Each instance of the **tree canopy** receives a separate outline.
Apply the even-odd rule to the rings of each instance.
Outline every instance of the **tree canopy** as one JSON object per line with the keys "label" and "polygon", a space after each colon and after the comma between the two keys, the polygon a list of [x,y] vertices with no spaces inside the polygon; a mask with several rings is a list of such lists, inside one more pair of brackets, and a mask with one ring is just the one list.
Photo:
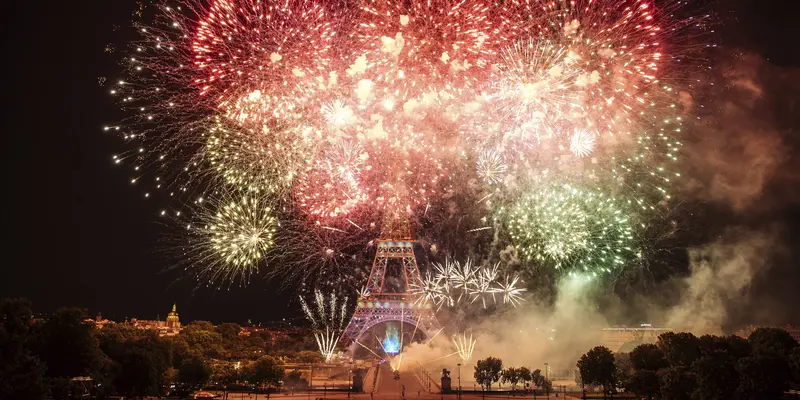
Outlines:
{"label": "tree canopy", "polygon": [[491,389],[492,384],[496,382],[500,379],[502,368],[502,360],[493,357],[489,357],[478,361],[474,368],[474,377],[477,383],[487,389]]}
{"label": "tree canopy", "polygon": [[604,389],[604,394],[614,389],[617,381],[615,359],[613,353],[607,348],[603,346],[597,346],[590,350],[580,358],[577,365],[584,383],[595,385],[602,385]]}

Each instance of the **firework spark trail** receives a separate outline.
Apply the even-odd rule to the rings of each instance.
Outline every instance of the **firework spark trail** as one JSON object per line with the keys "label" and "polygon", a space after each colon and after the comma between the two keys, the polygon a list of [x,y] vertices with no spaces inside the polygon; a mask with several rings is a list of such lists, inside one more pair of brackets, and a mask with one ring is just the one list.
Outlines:
{"label": "firework spark trail", "polygon": [[383,360],[386,361],[384,358],[380,356],[369,348],[358,341],[357,340],[354,342],[361,346],[365,349],[367,350],[378,358]]}
{"label": "firework spark trail", "polygon": [[348,314],[346,297],[340,301],[334,293],[331,293],[327,301],[324,294],[319,290],[314,290],[314,308],[312,308],[301,295],[300,302],[307,319],[311,322],[314,336],[318,345],[320,351],[326,362],[330,361],[338,343],[344,331]]}
{"label": "firework spark trail", "polygon": [[466,333],[459,334],[453,335],[452,340],[457,350],[456,354],[460,357],[463,362],[467,362],[471,359],[475,346],[477,340],[472,337],[471,333],[468,337]]}

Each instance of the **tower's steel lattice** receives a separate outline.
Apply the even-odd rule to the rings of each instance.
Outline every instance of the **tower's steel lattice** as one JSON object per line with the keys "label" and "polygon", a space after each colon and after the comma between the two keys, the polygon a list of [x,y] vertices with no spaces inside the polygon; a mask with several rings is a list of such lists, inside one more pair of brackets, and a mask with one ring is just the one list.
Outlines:
{"label": "tower's steel lattice", "polygon": [[[357,341],[364,333],[377,324],[390,321],[397,321],[404,325],[423,333],[430,339],[439,330],[440,326],[434,314],[430,303],[426,301],[420,301],[414,296],[409,293],[409,285],[422,285],[420,274],[416,261],[413,246],[414,241],[409,238],[410,234],[400,234],[403,239],[395,240],[382,239],[377,241],[376,254],[366,286],[367,297],[359,299],[357,307],[344,335],[353,341]],[[393,291],[387,291],[387,273],[398,268],[390,268],[390,264],[399,264],[399,276],[391,276],[401,282],[400,287],[395,287]]]}

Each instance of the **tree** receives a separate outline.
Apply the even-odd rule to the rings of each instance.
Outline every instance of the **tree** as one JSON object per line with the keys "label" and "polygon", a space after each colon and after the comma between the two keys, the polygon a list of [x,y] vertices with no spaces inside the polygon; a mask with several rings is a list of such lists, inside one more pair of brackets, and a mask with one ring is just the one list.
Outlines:
{"label": "tree", "polygon": [[789,356],[789,361],[790,369],[792,373],[792,380],[796,383],[800,383],[800,346],[793,349]]}
{"label": "tree", "polygon": [[44,322],[40,330],[40,357],[47,366],[46,375],[50,377],[58,377],[71,378],[79,376],[96,376],[102,365],[102,357],[97,340],[93,334],[93,326],[86,322],[87,316],[85,310],[74,308],[64,308],[56,311],[54,315]]}
{"label": "tree", "polygon": [[45,366],[31,349],[31,341],[33,326],[31,304],[28,300],[5,298],[0,300],[0,399],[24,399],[39,400],[45,398],[45,384],[44,380]]}
{"label": "tree", "polygon": [[520,372],[520,368],[510,367],[501,371],[501,383],[510,383],[512,390],[516,390],[516,386],[521,379]]}
{"label": "tree", "polygon": [[790,354],[792,350],[798,346],[797,341],[785,330],[777,328],[765,328],[761,327],[753,331],[748,338],[748,342],[751,344],[754,353],[769,353],[784,357]]}
{"label": "tree", "polygon": [[284,374],[284,369],[275,358],[268,356],[261,356],[251,367],[251,383],[253,383],[264,386],[279,386],[281,380]]}
{"label": "tree", "polygon": [[234,341],[239,339],[241,330],[241,325],[234,323],[224,323],[216,326],[216,332],[219,333],[223,340],[228,341]]}
{"label": "tree", "polygon": [[210,322],[204,321],[196,321],[189,324],[180,332],[178,336],[186,341],[190,353],[194,353],[201,354],[205,357],[210,358],[219,358],[224,355],[225,351],[223,344],[223,339],[216,329]]}
{"label": "tree", "polygon": [[779,399],[788,387],[788,383],[791,376],[788,365],[785,359],[776,355],[768,353],[759,353],[752,356],[743,358],[738,361],[738,371],[741,378],[737,392],[738,398],[754,400],[758,400]]}
{"label": "tree", "polygon": [[736,359],[738,359],[749,356],[752,350],[750,343],[746,339],[733,335],[724,337],[709,335],[704,335],[699,338],[699,348],[701,354],[708,354],[716,350],[725,351],[730,355]]}
{"label": "tree", "polygon": [[236,382],[240,379],[241,375],[241,370],[233,364],[226,363],[224,364],[217,364],[212,367],[211,377],[211,381],[216,384],[230,385]]}
{"label": "tree", "polygon": [[104,350],[113,361],[109,368],[112,379],[112,384],[120,394],[135,397],[162,395],[168,378],[167,371],[171,368],[170,343],[159,338],[156,332],[148,330],[124,330],[118,331],[110,330],[111,336],[100,340]]}
{"label": "tree", "polygon": [[502,369],[502,360],[493,357],[489,357],[483,360],[479,360],[474,368],[474,377],[477,383],[479,384],[484,388],[490,390],[493,383],[497,382],[500,378],[500,374]]}
{"label": "tree", "polygon": [[203,359],[197,355],[194,355],[183,361],[178,370],[178,381],[193,388],[197,388],[198,389],[207,384],[211,377],[211,367],[205,363]]}
{"label": "tree", "polygon": [[692,369],[695,374],[696,382],[696,387],[694,393],[694,397],[706,400],[728,400],[732,398],[739,385],[739,376],[736,370],[736,360],[724,351],[715,351],[711,353],[703,356],[694,362]]}
{"label": "tree", "polygon": [[617,370],[617,385],[621,387],[626,388],[627,383],[630,378],[634,372],[633,366],[631,362],[630,354],[617,352],[618,353],[614,353],[615,363]]}
{"label": "tree", "polygon": [[597,346],[592,349],[581,357],[577,364],[579,370],[584,384],[587,383],[595,385],[602,385],[604,389],[604,397],[615,389],[616,377],[616,367],[613,353],[607,348],[603,346]]}
{"label": "tree", "polygon": [[285,384],[293,389],[297,389],[304,388],[308,386],[308,382],[303,376],[301,372],[297,370],[292,370],[291,372],[287,373],[284,379]]}
{"label": "tree", "polygon": [[638,396],[644,396],[651,400],[660,393],[660,382],[659,377],[655,371],[646,369],[639,369],[641,370],[636,370],[626,383],[626,388]]}
{"label": "tree", "polygon": [[666,359],[670,366],[675,367],[691,368],[692,364],[700,356],[699,345],[699,341],[697,337],[690,333],[683,332],[679,333],[669,332],[661,334],[658,338],[657,345],[663,352]]}
{"label": "tree", "polygon": [[542,374],[540,369],[535,369],[531,374],[531,379],[535,387],[548,392],[552,390],[552,382],[549,380]]}
{"label": "tree", "polygon": [[660,387],[661,398],[664,400],[689,400],[695,389],[695,384],[694,375],[683,368],[679,367],[663,369],[659,373],[661,386]]}
{"label": "tree", "polygon": [[298,352],[294,359],[302,363],[319,363],[324,360],[320,353],[316,351],[309,351],[305,350],[307,351],[302,351]]}
{"label": "tree", "polygon": [[668,366],[664,353],[659,347],[654,344],[641,344],[632,350],[629,355],[632,368],[636,371],[647,370],[655,372]]}
{"label": "tree", "polygon": [[530,369],[526,367],[521,367],[517,370],[519,370],[519,379],[523,384],[528,383],[532,381],[532,373]]}

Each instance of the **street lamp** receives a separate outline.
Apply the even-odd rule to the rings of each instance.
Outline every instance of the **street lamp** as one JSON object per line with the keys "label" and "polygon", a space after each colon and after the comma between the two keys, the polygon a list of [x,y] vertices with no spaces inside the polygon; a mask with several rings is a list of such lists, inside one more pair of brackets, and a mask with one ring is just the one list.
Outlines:
{"label": "street lamp", "polygon": [[461,386],[460,371],[461,363],[459,363],[457,364],[458,368],[458,396],[459,400],[461,399]]}
{"label": "street lamp", "polygon": [[548,363],[546,363],[544,364],[545,368],[545,387],[547,399],[549,399],[549,387],[548,383],[549,379],[548,377],[549,367]]}

